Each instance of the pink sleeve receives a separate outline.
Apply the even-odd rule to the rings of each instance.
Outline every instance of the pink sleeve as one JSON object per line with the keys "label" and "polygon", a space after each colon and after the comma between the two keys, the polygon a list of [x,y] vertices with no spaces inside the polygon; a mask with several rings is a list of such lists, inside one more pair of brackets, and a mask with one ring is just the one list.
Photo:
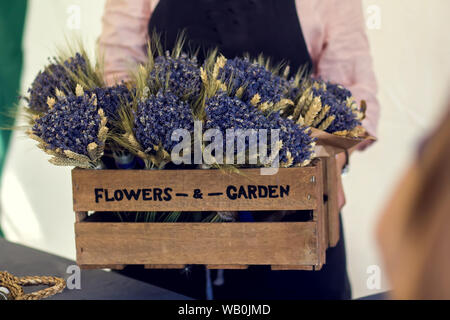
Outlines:
{"label": "pink sleeve", "polygon": [[316,68],[317,75],[322,77],[325,80],[329,80],[343,85],[350,89],[357,101],[365,100],[367,104],[366,118],[363,122],[363,125],[370,134],[375,136],[379,117],[379,104],[376,96],[377,92],[377,85],[372,63],[368,39],[365,30],[365,25],[361,0],[349,0],[343,1],[335,0],[326,7],[325,14],[322,18],[326,22],[325,29],[325,37],[322,49],[318,58]]}
{"label": "pink sleeve", "polygon": [[110,85],[125,80],[129,80],[129,70],[138,63],[143,63],[146,59],[146,54],[145,50],[148,36],[148,32],[147,28],[151,13],[151,0],[107,0],[104,11],[102,32],[99,38],[99,49],[104,58],[105,80]]}

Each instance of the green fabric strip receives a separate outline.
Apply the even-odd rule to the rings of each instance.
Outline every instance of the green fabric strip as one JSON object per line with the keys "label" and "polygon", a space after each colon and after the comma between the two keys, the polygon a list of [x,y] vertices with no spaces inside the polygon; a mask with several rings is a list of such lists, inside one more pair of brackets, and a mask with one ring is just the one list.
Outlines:
{"label": "green fabric strip", "polygon": [[[0,180],[11,136],[11,130],[14,125],[17,106],[17,99],[19,94],[23,55],[22,48],[22,43],[27,3],[27,0],[16,0],[12,1],[0,1],[0,41],[1,45],[0,54],[0,130],[0,160]],[[0,228],[0,237],[4,236]]]}

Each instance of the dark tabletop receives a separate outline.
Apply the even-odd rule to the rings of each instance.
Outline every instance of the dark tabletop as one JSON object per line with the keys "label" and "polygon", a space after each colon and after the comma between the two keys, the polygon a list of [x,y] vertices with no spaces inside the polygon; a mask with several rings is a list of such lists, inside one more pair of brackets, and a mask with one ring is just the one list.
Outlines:
{"label": "dark tabletop", "polygon": [[[121,299],[127,300],[132,299],[169,300],[187,300],[188,298],[182,295],[142,282],[127,277],[116,273],[100,270],[81,270],[81,289],[74,289],[70,290],[66,288],[63,292],[47,299],[65,300],[108,299],[116,300]],[[74,261],[16,244],[12,243],[0,238],[0,271],[7,271],[16,276],[38,276],[43,275],[60,277],[65,279],[69,278],[72,274],[66,272],[69,266],[77,265]],[[41,289],[44,287],[37,287],[34,289]]]}

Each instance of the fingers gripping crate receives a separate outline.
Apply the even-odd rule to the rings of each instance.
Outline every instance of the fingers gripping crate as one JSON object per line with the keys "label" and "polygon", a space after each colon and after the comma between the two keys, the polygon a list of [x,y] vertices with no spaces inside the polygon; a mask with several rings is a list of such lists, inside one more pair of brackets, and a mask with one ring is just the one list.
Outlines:
{"label": "fingers gripping crate", "polygon": [[[330,242],[329,233],[339,227],[328,225],[334,221],[327,216],[328,203],[324,201],[324,190],[328,190],[327,183],[327,172],[322,160],[317,160],[311,166],[299,168],[281,168],[275,175],[261,175],[260,169],[241,169],[239,173],[228,173],[218,170],[95,170],[73,169],[72,174],[74,210],[76,214],[75,232],[76,238],[77,263],[83,268],[105,268],[120,269],[127,265],[143,265],[149,268],[182,268],[186,265],[201,264],[213,269],[245,269],[249,265],[271,265],[272,270],[319,270],[325,262],[325,254]],[[313,210],[312,220],[304,222],[240,222],[196,223],[182,222],[160,223],[86,222],[87,211],[115,212],[174,211],[265,211],[269,210]]]}

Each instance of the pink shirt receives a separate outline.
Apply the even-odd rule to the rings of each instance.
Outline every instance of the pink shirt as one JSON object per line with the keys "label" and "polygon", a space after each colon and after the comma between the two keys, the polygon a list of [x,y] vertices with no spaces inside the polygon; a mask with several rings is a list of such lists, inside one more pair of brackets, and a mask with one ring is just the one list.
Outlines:
{"label": "pink shirt", "polygon": [[[361,0],[296,0],[297,11],[309,52],[314,63],[315,69],[315,75],[327,80],[341,84],[350,89],[357,100],[365,100],[367,104],[366,118],[362,123],[370,134],[375,135],[379,116],[379,105],[376,97],[377,89],[368,40],[366,34]],[[107,0],[103,20],[103,29],[99,41],[100,48],[104,54],[106,80],[109,84],[128,79],[128,70],[137,63],[146,61],[146,43],[148,39],[148,23],[152,12],[159,0]]]}

